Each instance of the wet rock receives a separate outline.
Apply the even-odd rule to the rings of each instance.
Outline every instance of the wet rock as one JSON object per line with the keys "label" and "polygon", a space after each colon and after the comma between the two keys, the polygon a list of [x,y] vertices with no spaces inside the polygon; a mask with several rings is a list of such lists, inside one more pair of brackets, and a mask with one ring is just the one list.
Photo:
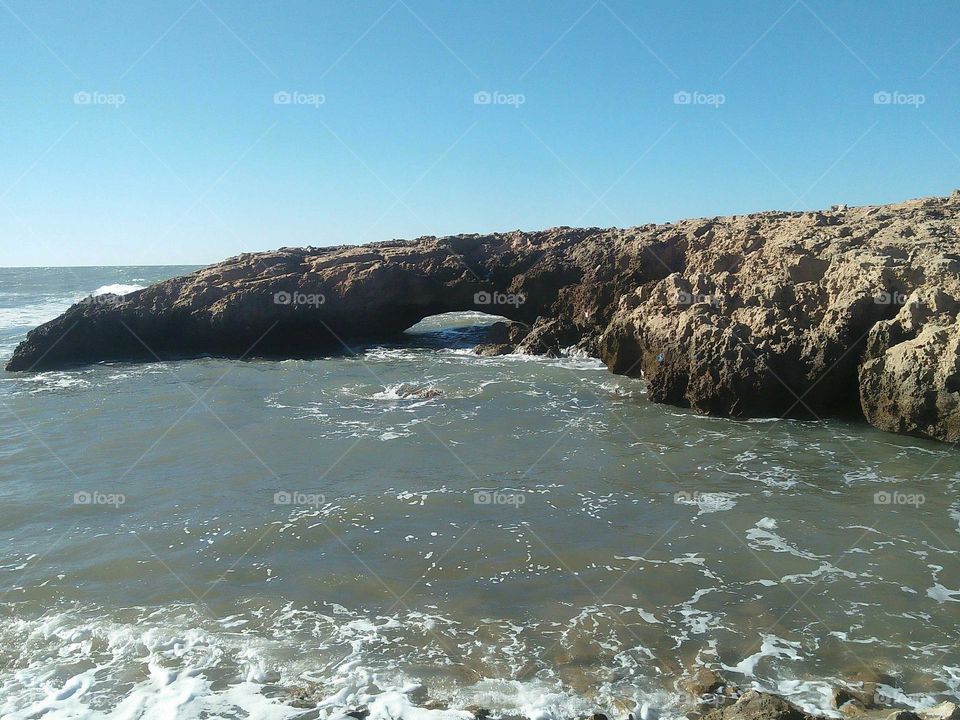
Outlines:
{"label": "wet rock", "polygon": [[435,388],[423,387],[419,387],[408,384],[403,384],[396,390],[396,394],[403,399],[413,398],[418,399],[432,399],[442,397],[443,392]]}
{"label": "wet rock", "polygon": [[881,322],[871,328],[864,359],[859,372],[861,403],[866,417],[874,426],[887,431],[930,436],[951,442],[960,441],[960,325],[957,321],[960,305],[956,298],[937,288],[926,288],[912,294],[904,300],[893,318]]}
{"label": "wet rock", "polygon": [[894,687],[899,686],[899,680],[890,674],[877,670],[861,670],[856,672],[851,676],[849,684],[843,688],[836,688],[834,692],[841,691],[841,696],[845,696],[849,699],[854,699],[860,703],[867,709],[879,708],[882,704],[881,699],[878,695],[878,686],[883,685]]}
{"label": "wet rock", "polygon": [[316,687],[294,686],[287,689],[288,695],[286,702],[290,705],[297,708],[307,709],[316,707],[317,702],[316,691]]}
{"label": "wet rock", "polygon": [[489,709],[474,705],[468,705],[463,709],[467,712],[471,712],[476,720],[487,720],[491,714]]}
{"label": "wet rock", "polygon": [[428,690],[426,685],[421,684],[405,690],[405,692],[410,702],[418,706],[422,706],[427,703],[429,699]]}
{"label": "wet rock", "polygon": [[920,720],[920,717],[914,712],[906,710],[898,710],[887,715],[886,720]]}
{"label": "wet rock", "polygon": [[697,666],[687,675],[680,679],[678,683],[678,689],[689,694],[697,697],[718,692],[721,688],[727,684],[726,680],[718,673],[704,666]]}
{"label": "wet rock", "polygon": [[[831,704],[836,708],[840,709],[845,705],[851,702],[855,703],[865,709],[869,708],[876,707],[875,698],[876,682],[862,683],[861,687],[834,687],[831,692]],[[855,708],[849,708],[848,713],[855,712]]]}
{"label": "wet rock", "polygon": [[839,708],[849,701],[854,699],[853,695],[845,688],[839,687],[834,687],[831,692],[831,703],[834,708]]}
{"label": "wet rock", "polygon": [[501,344],[486,343],[475,346],[474,351],[477,355],[484,356],[499,356],[511,354],[514,350],[514,346],[511,344]]}
{"label": "wet rock", "polygon": [[510,344],[515,345],[523,340],[529,331],[529,327],[522,323],[498,321],[488,326],[485,335],[486,342],[493,344]]}
{"label": "wet rock", "polygon": [[863,703],[856,699],[849,699],[836,705],[841,713],[848,717],[856,717],[864,714],[868,711],[866,707]]}
{"label": "wet rock", "polygon": [[529,332],[530,328],[522,323],[514,322],[507,323],[499,321],[489,326],[485,334],[485,342],[477,345],[474,349],[475,353],[482,356],[497,356],[513,353],[518,344],[522,342]]}
{"label": "wet rock", "polygon": [[611,709],[615,720],[628,720],[634,717],[636,712],[638,711],[637,704],[633,699],[617,698],[611,702]]}
{"label": "wet rock", "polygon": [[947,701],[933,707],[918,711],[918,715],[924,720],[960,720],[960,709],[955,703]]}
{"label": "wet rock", "polygon": [[812,716],[779,696],[751,690],[745,693],[732,705],[710,711],[703,716],[704,720],[812,720]]}
{"label": "wet rock", "polygon": [[517,347],[516,351],[521,354],[542,355],[550,357],[559,357],[564,349],[577,343],[582,336],[573,324],[565,319],[559,319],[545,320],[541,318],[536,322],[531,330]]}

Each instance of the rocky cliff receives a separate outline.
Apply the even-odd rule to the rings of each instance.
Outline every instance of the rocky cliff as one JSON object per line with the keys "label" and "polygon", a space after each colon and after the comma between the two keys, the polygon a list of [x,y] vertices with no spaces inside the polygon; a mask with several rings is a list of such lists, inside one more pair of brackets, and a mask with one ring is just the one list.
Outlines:
{"label": "rocky cliff", "polygon": [[521,340],[512,329],[508,336],[521,352],[554,353],[573,344],[600,356],[614,372],[645,377],[651,399],[721,416],[862,416],[881,429],[954,442],[960,435],[960,191],[947,198],[925,198],[888,206],[842,207],[816,212],[770,212],[620,229],[553,229],[540,232],[458,236],[340,247],[284,249],[240,256],[125,296],[90,297],[28,335],[10,360],[7,370],[38,370],[99,361],[164,359],[208,354],[235,357],[307,356],[344,349],[344,344],[392,338],[425,316],[457,310],[480,310],[523,322],[532,328]]}

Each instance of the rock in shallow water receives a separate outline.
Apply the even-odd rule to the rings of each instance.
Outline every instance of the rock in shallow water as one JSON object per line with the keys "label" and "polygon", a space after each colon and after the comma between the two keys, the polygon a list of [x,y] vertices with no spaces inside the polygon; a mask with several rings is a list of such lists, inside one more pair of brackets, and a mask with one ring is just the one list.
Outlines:
{"label": "rock in shallow water", "polygon": [[108,301],[89,299],[30,333],[11,358],[8,370],[40,370],[108,360],[151,360],[201,355],[287,357],[349,351],[350,343],[393,338],[426,316],[453,311],[482,311],[531,325],[523,341],[499,342],[520,352],[552,355],[571,345],[599,355],[615,373],[646,377],[650,399],[720,416],[862,416],[881,429],[951,441],[960,440],[960,192],[946,198],[926,198],[893,205],[850,208],[839,206],[820,212],[773,212],[610,230],[559,228],[538,232],[433,237],[360,246],[290,249],[246,255]]}

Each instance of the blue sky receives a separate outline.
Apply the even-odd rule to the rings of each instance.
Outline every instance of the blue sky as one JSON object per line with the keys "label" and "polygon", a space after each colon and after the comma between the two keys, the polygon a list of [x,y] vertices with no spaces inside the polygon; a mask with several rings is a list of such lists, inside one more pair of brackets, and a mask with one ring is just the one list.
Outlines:
{"label": "blue sky", "polygon": [[799,1],[453,0],[236,0],[92,1],[4,0],[0,2],[0,122],[0,266],[207,263],[233,254],[288,245],[327,245],[444,234],[532,229],[561,225],[627,226],[697,216],[896,201],[960,188],[960,6],[955,2]]}

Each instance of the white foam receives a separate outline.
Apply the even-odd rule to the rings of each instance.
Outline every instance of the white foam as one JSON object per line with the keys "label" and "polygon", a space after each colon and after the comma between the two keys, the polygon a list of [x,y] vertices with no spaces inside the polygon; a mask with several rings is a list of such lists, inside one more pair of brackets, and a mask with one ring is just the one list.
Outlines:
{"label": "white foam", "polygon": [[124,296],[133,292],[144,289],[144,286],[133,284],[127,284],[117,283],[102,286],[96,289],[92,294],[94,297],[102,295],[111,294],[120,296]]}
{"label": "white foam", "polygon": [[729,671],[739,673],[747,677],[751,677],[755,675],[758,664],[763,658],[786,658],[794,660],[801,660],[801,655],[796,651],[801,647],[801,643],[786,640],[771,634],[763,634],[761,648],[755,653],[741,660],[737,665],[731,666],[723,665],[722,667]]}
{"label": "white foam", "polygon": [[960,598],[956,597],[960,595],[960,590],[950,590],[938,582],[932,587],[927,589],[927,596],[935,600],[939,603],[950,602],[960,602]]}
{"label": "white foam", "polygon": [[[54,319],[63,313],[76,303],[84,299],[87,294],[71,294],[58,297],[52,297],[33,303],[12,307],[0,308],[0,329],[29,328],[35,327]],[[110,293],[120,295],[124,295],[137,290],[143,289],[143,286],[128,284],[112,284],[99,287],[90,294],[96,296]]]}
{"label": "white foam", "polygon": [[773,531],[778,527],[777,521],[772,518],[764,517],[756,523],[754,527],[746,531],[746,536],[749,541],[749,546],[755,550],[765,550],[777,553],[786,553],[809,560],[821,559],[817,555],[801,550],[788,542],[778,534]]}
{"label": "white foam", "polygon": [[80,298],[52,298],[41,302],[10,308],[0,308],[0,328],[28,328],[37,326],[55,318],[64,312]]}
{"label": "white foam", "polygon": [[[438,396],[434,394],[439,392],[435,387],[431,386],[421,387],[408,382],[387,385],[384,390],[372,394],[370,398],[376,400],[399,401],[418,401],[422,403],[429,402]],[[426,397],[427,394],[433,394],[433,397]]]}

